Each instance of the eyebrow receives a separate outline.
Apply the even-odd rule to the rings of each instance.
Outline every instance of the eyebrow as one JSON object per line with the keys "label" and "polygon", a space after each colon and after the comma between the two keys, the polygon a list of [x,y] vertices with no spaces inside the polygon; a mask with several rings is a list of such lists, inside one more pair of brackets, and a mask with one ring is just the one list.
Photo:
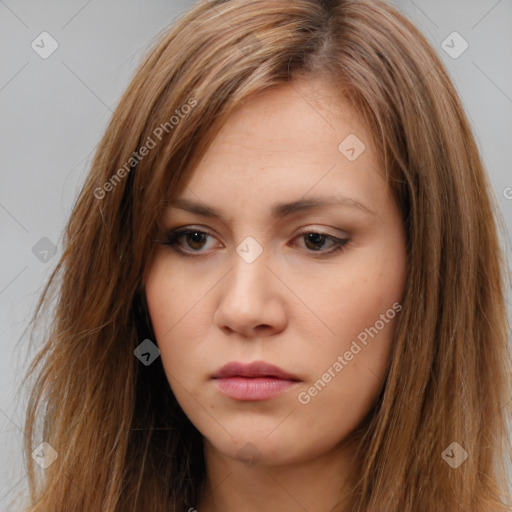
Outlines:
{"label": "eyebrow", "polygon": [[[310,211],[330,206],[342,206],[355,208],[370,214],[375,215],[377,214],[359,201],[345,196],[339,196],[335,197],[327,197],[304,199],[282,203],[278,203],[272,206],[271,211],[271,217],[277,219],[284,218],[298,212]],[[177,208],[206,217],[224,220],[224,215],[222,211],[213,207],[187,199],[182,198],[169,201],[169,206]]]}

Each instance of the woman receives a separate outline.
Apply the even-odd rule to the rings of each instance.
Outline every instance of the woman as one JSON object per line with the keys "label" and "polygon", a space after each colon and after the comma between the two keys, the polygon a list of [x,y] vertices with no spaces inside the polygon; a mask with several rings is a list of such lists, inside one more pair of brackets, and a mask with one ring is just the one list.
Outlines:
{"label": "woman", "polygon": [[[26,421],[26,447],[32,511],[218,511],[295,510],[348,512],[491,511],[512,510],[502,461],[510,457],[507,428],[510,388],[503,259],[499,245],[491,189],[461,102],[439,58],[418,30],[392,7],[380,1],[201,1],[155,43],[118,105],[67,226],[64,253],[38,305],[34,326],[53,296],[58,298],[47,341],[26,376],[36,375]],[[36,429],[39,413],[44,412],[42,436]],[[37,481],[37,456],[45,473]]]}

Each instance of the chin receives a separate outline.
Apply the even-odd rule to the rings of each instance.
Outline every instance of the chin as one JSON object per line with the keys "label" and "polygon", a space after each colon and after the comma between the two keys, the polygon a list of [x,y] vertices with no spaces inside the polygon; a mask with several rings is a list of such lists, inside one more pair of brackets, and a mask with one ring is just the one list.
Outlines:
{"label": "chin", "polygon": [[303,446],[300,439],[296,440],[289,437],[286,439],[276,433],[268,434],[272,430],[267,430],[263,433],[251,433],[246,429],[230,430],[232,437],[227,434],[219,438],[208,438],[208,442],[215,450],[232,459],[241,461],[245,466],[250,467],[257,465],[263,465],[267,466],[291,464],[296,463],[306,456],[307,459],[307,454],[295,452],[299,447]]}

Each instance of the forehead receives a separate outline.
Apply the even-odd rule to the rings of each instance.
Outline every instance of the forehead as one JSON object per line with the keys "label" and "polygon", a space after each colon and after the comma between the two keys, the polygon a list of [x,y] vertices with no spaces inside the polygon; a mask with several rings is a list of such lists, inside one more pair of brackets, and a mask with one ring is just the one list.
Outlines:
{"label": "forehead", "polygon": [[[216,136],[217,145],[246,144],[248,148],[256,149],[261,153],[267,152],[273,154],[279,151],[284,152],[288,149],[298,154],[313,155],[312,149],[322,152],[337,152],[339,143],[348,135],[354,134],[368,146],[370,142],[361,117],[341,94],[341,90],[324,81],[309,79],[283,84],[272,90],[261,93],[248,100],[238,108]],[[224,151],[230,148],[225,146]]]}
{"label": "forehead", "polygon": [[377,198],[385,184],[383,173],[368,134],[359,115],[331,84],[311,80],[287,84],[258,95],[245,102],[226,122],[195,169],[187,187],[193,194],[185,192],[178,197],[193,200],[202,200],[210,205],[260,207],[286,200],[341,194],[363,203],[372,197]]}

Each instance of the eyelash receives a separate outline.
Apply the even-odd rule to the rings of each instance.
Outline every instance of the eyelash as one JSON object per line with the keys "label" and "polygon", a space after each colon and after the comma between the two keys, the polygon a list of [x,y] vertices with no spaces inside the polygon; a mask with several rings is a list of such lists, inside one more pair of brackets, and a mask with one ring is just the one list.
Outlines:
{"label": "eyelash", "polygon": [[[178,229],[172,230],[166,234],[166,240],[159,242],[165,245],[170,246],[177,252],[186,257],[200,257],[207,253],[203,251],[188,251],[181,248],[178,245],[179,240],[189,233],[200,233],[209,236],[213,236],[206,232],[198,229],[190,228],[180,228]],[[350,241],[349,239],[341,239],[325,233],[309,230],[303,230],[295,237],[297,238],[309,234],[323,235],[325,238],[334,242],[334,246],[330,250],[324,251],[319,250],[317,251],[305,249],[309,253],[321,255],[316,257],[328,256],[343,251],[346,246]]]}

